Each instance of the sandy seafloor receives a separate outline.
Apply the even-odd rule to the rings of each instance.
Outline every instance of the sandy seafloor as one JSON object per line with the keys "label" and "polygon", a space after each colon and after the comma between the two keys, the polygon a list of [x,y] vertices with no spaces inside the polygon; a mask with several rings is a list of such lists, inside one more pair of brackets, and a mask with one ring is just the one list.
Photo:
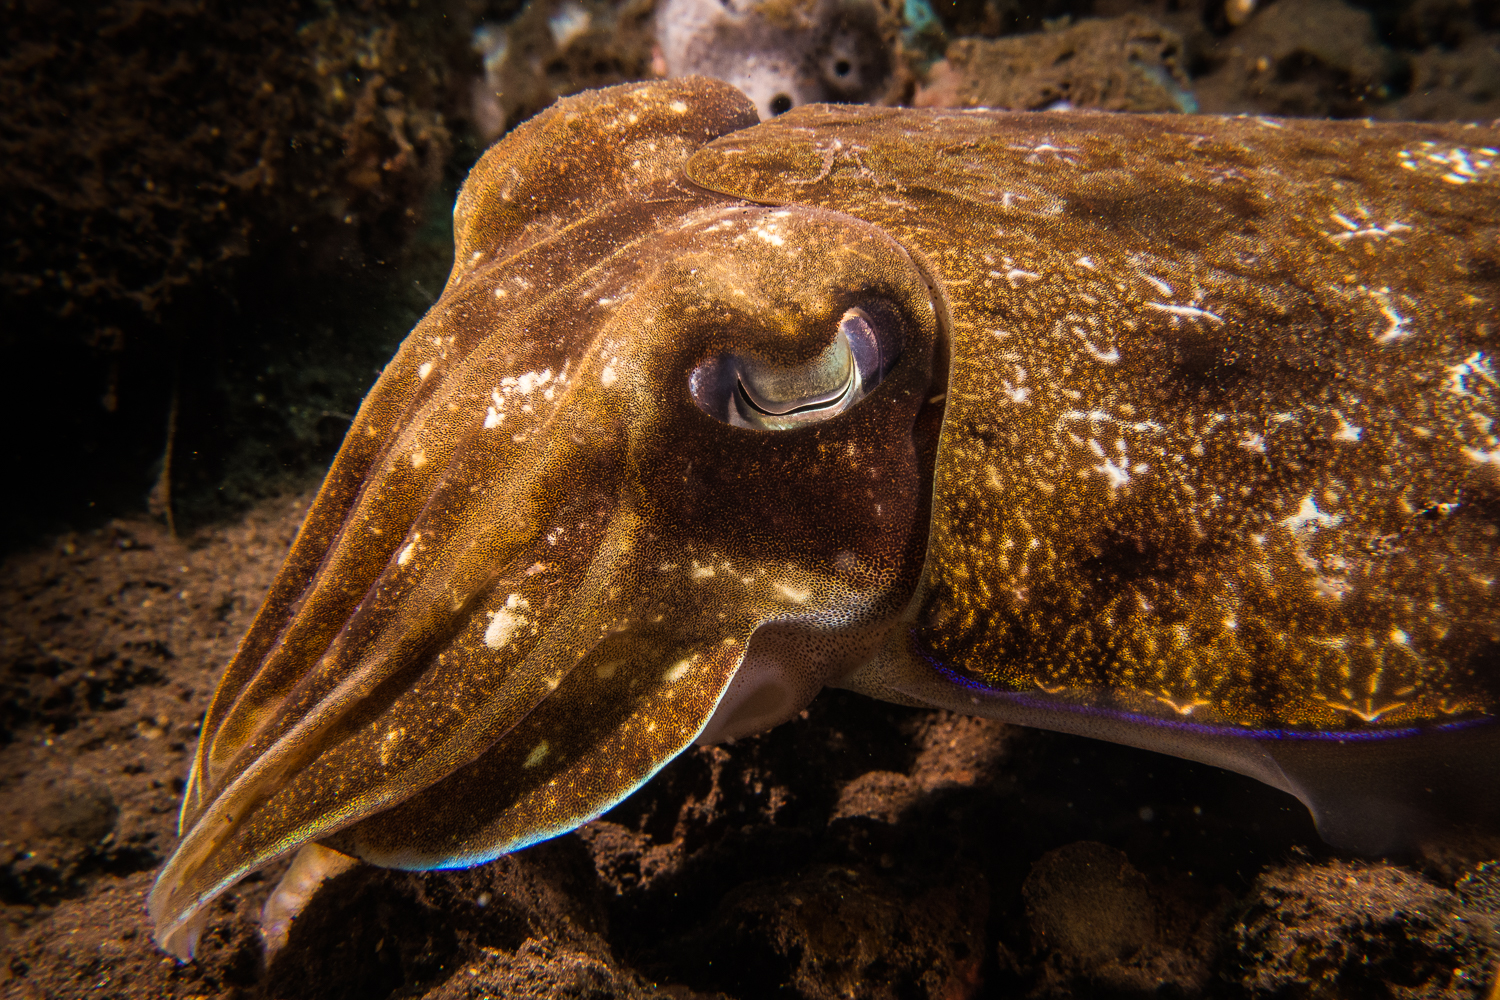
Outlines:
{"label": "sandy seafloor", "polygon": [[[183,966],[155,949],[143,906],[155,870],[174,846],[177,803],[202,714],[221,671],[270,582],[311,496],[304,485],[186,525],[176,537],[140,503],[118,503],[68,530],[36,532],[11,546],[0,579],[0,887],[0,991],[15,997],[207,998],[758,997],[852,998],[1091,997],[1483,998],[1500,997],[1500,830],[1458,830],[1399,858],[1359,859],[1324,846],[1294,799],[1233,773],[1107,744],[825,692],[798,721],[733,745],[690,750],[619,807],[577,832],[470,871],[411,874],[359,867],[328,883],[294,925],[288,945],[267,968],[257,930],[258,911],[281,869],[252,876],[217,902],[196,963]],[[1500,116],[1500,23],[1475,0],[1359,8],[1318,0],[1281,0],[1232,32],[1208,8],[1096,3],[1095,15],[1147,14],[1186,36],[1199,54],[1179,67],[1205,110],[1423,117]],[[1433,36],[1400,54],[1381,41],[1415,25]],[[1071,66],[1065,91],[1085,93],[1091,67]],[[1360,72],[1402,82],[1396,93],[1362,86]]]}

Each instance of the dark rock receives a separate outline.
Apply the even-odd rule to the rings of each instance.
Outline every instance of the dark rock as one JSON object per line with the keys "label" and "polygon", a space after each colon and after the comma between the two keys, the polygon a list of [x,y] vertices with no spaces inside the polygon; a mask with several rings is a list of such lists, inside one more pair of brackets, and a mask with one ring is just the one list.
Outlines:
{"label": "dark rock", "polygon": [[866,870],[826,864],[791,878],[749,882],[730,893],[698,932],[687,935],[673,946],[675,965],[693,985],[749,998],[779,993],[809,1000],[883,1000],[887,998],[961,998],[976,995],[986,948],[982,936],[989,896],[982,874],[959,869],[940,882],[904,887]]}
{"label": "dark rock", "polygon": [[1179,112],[1197,109],[1187,74],[1182,39],[1175,32],[1146,17],[1134,14],[1108,20],[1087,20],[1058,30],[994,39],[967,38],[954,41],[948,48],[945,63],[934,67],[927,84],[913,101],[918,105],[1044,110],[1055,106],[1137,112]]}
{"label": "dark rock", "polygon": [[440,986],[422,996],[427,1000],[631,1000],[693,1000],[692,991],[659,992],[634,974],[590,952],[529,939],[513,951],[486,947]]}
{"label": "dark rock", "polygon": [[1044,855],[1034,866],[1023,888],[1032,927],[1041,948],[1063,953],[1083,966],[1094,967],[1128,959],[1147,946],[1156,936],[1156,908],[1145,877],[1130,864],[1124,853],[1097,843],[1083,842],[1063,847]]}
{"label": "dark rock", "polygon": [[[430,205],[458,144],[458,74],[471,59],[462,0],[444,3],[453,17],[415,10],[404,0],[264,4],[143,0],[127,4],[8,3],[0,32],[0,305],[6,314],[0,344],[15,369],[50,373],[4,394],[6,422],[24,418],[32,431],[16,441],[12,457],[33,470],[33,488],[14,498],[0,540],[10,546],[36,527],[139,507],[159,474],[169,423],[178,431],[160,510],[222,509],[224,495],[263,497],[265,480],[329,458],[372,377],[429,298],[411,302],[412,279],[440,285],[447,259],[392,280],[432,210],[446,220],[449,204]],[[407,313],[387,340],[366,306],[377,298]]]}
{"label": "dark rock", "polygon": [[1213,937],[1225,908],[1222,902],[1196,898],[1164,885],[1154,885],[1131,864],[1124,853],[1099,843],[1086,841],[1063,846],[1044,855],[1034,865],[1022,889],[1035,950],[1045,958],[1036,994],[1065,996],[1102,990],[1112,994],[1152,995],[1165,987],[1183,995],[1199,992],[1208,979],[1213,953]]}
{"label": "dark rock", "polygon": [[1377,39],[1371,13],[1340,0],[1301,0],[1295,3],[1270,3],[1217,47],[1216,57],[1222,60],[1214,71],[1192,82],[1204,108],[1218,112],[1305,116],[1350,117],[1366,115],[1393,96],[1401,61]]}
{"label": "dark rock", "polygon": [[[1270,870],[1258,877],[1247,907],[1232,928],[1223,977],[1242,996],[1258,998],[1388,997],[1432,1000],[1482,997],[1500,951],[1492,922],[1476,915],[1463,897],[1405,869],[1390,865],[1336,861],[1321,865],[1291,865]],[[1483,875],[1471,889],[1470,900],[1486,897]]]}

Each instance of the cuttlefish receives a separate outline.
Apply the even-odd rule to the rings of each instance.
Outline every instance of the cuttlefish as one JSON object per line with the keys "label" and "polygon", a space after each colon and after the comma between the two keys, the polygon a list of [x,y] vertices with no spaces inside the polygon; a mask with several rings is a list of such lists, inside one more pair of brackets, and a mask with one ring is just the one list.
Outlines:
{"label": "cuttlefish", "polygon": [[794,716],[826,685],[1147,748],[1243,772],[1301,798],[1330,842],[1375,852],[1417,837],[1436,816],[1483,812],[1499,795],[1500,367],[1500,130],[1472,126],[808,106],[760,125],[753,104],[727,84],[691,78],[613,88],[563,100],[488,150],[455,205],[455,263],[445,289],[366,398],[276,582],[211,700],[182,804],[181,841],[150,896],[159,942],[188,957],[208,903],[244,875],[303,848],[411,870],[475,865],[576,828],[627,796],[688,745],[750,735]]}

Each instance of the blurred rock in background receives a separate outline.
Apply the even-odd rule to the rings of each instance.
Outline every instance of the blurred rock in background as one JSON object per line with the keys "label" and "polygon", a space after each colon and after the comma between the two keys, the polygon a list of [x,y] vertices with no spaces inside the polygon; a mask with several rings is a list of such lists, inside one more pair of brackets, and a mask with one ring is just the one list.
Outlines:
{"label": "blurred rock in background", "polygon": [[445,230],[453,189],[475,152],[463,137],[467,7],[456,1],[451,12],[375,0],[265,4],[147,0],[126,4],[8,3],[0,68],[0,279],[0,347],[16,380],[5,396],[6,425],[22,429],[9,449],[23,489],[12,492],[3,535],[12,540],[43,526],[139,506],[160,476],[170,424],[175,426],[170,478],[177,506],[191,521],[236,507],[331,457],[370,379],[439,289],[451,255]]}

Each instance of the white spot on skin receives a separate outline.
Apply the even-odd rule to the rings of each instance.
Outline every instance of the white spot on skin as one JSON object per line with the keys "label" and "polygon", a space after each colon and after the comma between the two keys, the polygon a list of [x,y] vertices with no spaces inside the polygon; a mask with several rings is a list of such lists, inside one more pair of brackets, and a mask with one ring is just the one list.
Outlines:
{"label": "white spot on skin", "polygon": [[509,594],[504,608],[493,613],[484,636],[485,645],[492,650],[497,650],[503,647],[527,621],[522,612],[529,610],[529,602],[518,594]]}
{"label": "white spot on skin", "polygon": [[1247,431],[1242,434],[1241,439],[1236,443],[1243,449],[1263,454],[1266,452],[1266,448],[1264,438],[1260,434]]}
{"label": "white spot on skin", "polygon": [[1378,671],[1376,676],[1372,677],[1369,689],[1370,697],[1365,697],[1363,707],[1353,704],[1354,700],[1353,692],[1346,688],[1341,692],[1348,702],[1342,703],[1330,700],[1326,702],[1329,707],[1351,713],[1367,723],[1374,722],[1387,713],[1403,706],[1406,702],[1397,702],[1376,707],[1373,696],[1378,688],[1379,676]]}
{"label": "white spot on skin", "polygon": [[1356,443],[1361,440],[1363,429],[1350,424],[1341,412],[1335,411],[1334,414],[1339,423],[1339,428],[1332,436],[1334,440],[1346,443]]}
{"label": "white spot on skin", "polygon": [[801,604],[807,601],[811,595],[811,591],[795,587],[785,583],[778,583],[774,586],[778,594],[788,601]]}
{"label": "white spot on skin", "polygon": [[1383,344],[1398,342],[1411,336],[1413,332],[1409,327],[1409,319],[1400,315],[1396,310],[1388,286],[1377,290],[1368,290],[1361,288],[1374,300],[1389,324],[1384,332],[1376,337],[1377,342]]}
{"label": "white spot on skin", "polygon": [[419,532],[412,540],[400,553],[397,560],[399,566],[404,567],[410,562],[416,551],[420,537]]}
{"label": "white spot on skin", "polygon": [[1500,449],[1485,451],[1466,447],[1463,451],[1466,457],[1477,464],[1500,466]]}
{"label": "white spot on skin", "polygon": [[516,380],[516,391],[523,396],[528,395],[535,389],[546,384],[552,378],[552,373],[549,368],[540,373],[530,372],[524,374]]}
{"label": "white spot on skin", "polygon": [[1343,521],[1342,516],[1322,512],[1318,509],[1313,495],[1309,494],[1302,500],[1298,512],[1284,519],[1280,523],[1295,536],[1302,537],[1320,529],[1335,527]]}
{"label": "white spot on skin", "polygon": [[679,100],[678,101],[674,101],[669,105],[669,109],[675,113],[684,114],[688,111],[688,106],[683,102]]}
{"label": "white spot on skin", "polygon": [[545,758],[550,750],[547,742],[543,741],[534,748],[527,757],[523,764],[523,768],[531,768],[541,763]]}
{"label": "white spot on skin", "polygon": [[425,362],[419,366],[418,371],[419,379],[425,379],[431,372],[434,366],[432,362]]}
{"label": "white spot on skin", "polygon": [[1148,307],[1177,317],[1197,319],[1205,319],[1216,325],[1222,325],[1223,319],[1216,314],[1207,310],[1193,306],[1186,306],[1152,301],[1144,303]]}
{"label": "white spot on skin", "polygon": [[775,228],[759,226],[752,230],[753,234],[765,242],[773,246],[780,247],[785,245],[785,239]]}
{"label": "white spot on skin", "polygon": [[695,562],[690,573],[691,578],[695,580],[700,580],[714,577],[716,572],[712,566],[702,566]]}
{"label": "white spot on skin", "polygon": [[413,468],[419,468],[426,464],[427,460],[424,451],[416,451],[411,454],[410,460]]}
{"label": "white spot on skin", "polygon": [[1471,376],[1477,376],[1492,386],[1500,385],[1497,381],[1484,352],[1475,352],[1458,365],[1446,366],[1450,379],[1448,390],[1452,395],[1459,396],[1474,395],[1464,380]]}
{"label": "white spot on skin", "polygon": [[1141,277],[1149,283],[1161,294],[1165,296],[1173,296],[1175,293],[1172,287],[1164,281],[1150,274],[1145,273],[1141,273]]}
{"label": "white spot on skin", "polygon": [[1112,346],[1107,350],[1102,350],[1092,343],[1085,332],[1081,327],[1074,327],[1073,332],[1079,339],[1087,353],[1097,361],[1106,364],[1115,364],[1121,359],[1118,349]]}
{"label": "white spot on skin", "polygon": [[1384,226],[1372,224],[1362,227],[1336,211],[1329,216],[1346,231],[1330,235],[1330,239],[1336,243],[1342,244],[1354,239],[1365,238],[1377,241],[1401,232],[1410,231],[1412,227],[1399,221],[1388,223]]}
{"label": "white spot on skin", "polygon": [[607,388],[617,381],[618,376],[614,368],[610,365],[606,365],[603,369],[600,376],[600,381],[602,386]]}
{"label": "white spot on skin", "polygon": [[686,675],[692,664],[692,658],[687,658],[677,662],[663,674],[663,680],[667,683],[675,683],[680,680]]}
{"label": "white spot on skin", "polygon": [[1179,701],[1165,695],[1158,695],[1156,699],[1171,707],[1181,715],[1188,716],[1198,707],[1210,704],[1205,700],[1189,700]]}
{"label": "white spot on skin", "polygon": [[504,419],[504,414],[491,405],[487,410],[484,425],[484,429],[493,429],[501,425]]}
{"label": "white spot on skin", "polygon": [[[1125,440],[1121,439],[1116,442],[1116,447],[1119,457],[1119,462],[1108,456],[1097,440],[1091,438],[1088,442],[1089,449],[1103,462],[1099,465],[1092,467],[1094,471],[1104,476],[1112,494],[1117,489],[1129,484],[1131,477],[1131,467],[1126,450]],[[1145,467],[1141,466],[1137,468],[1144,472]]]}
{"label": "white spot on skin", "polygon": [[1025,162],[1032,164],[1044,163],[1050,159],[1071,165],[1075,165],[1078,161],[1068,154],[1081,152],[1078,148],[1056,146],[1049,141],[1044,140],[1033,146],[1013,145],[1009,149],[1028,153]]}

